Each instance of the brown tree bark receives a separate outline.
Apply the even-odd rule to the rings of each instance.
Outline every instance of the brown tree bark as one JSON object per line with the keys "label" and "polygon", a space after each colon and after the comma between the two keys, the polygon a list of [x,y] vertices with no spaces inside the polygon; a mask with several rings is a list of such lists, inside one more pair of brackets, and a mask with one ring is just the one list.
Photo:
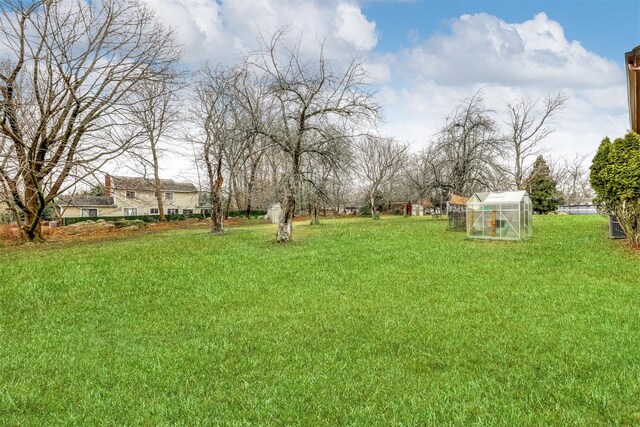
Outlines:
{"label": "brown tree bark", "polygon": [[285,199],[283,208],[278,226],[277,232],[276,241],[280,243],[286,243],[292,241],[292,223],[294,215],[295,207],[295,198],[291,192]]}
{"label": "brown tree bark", "polygon": [[[28,185],[27,185],[24,192],[24,197],[27,202],[27,208],[24,212],[24,218],[20,228],[22,241],[38,243],[46,241],[45,240],[42,234],[42,226],[41,217],[46,205],[42,199],[40,201],[39,192]],[[17,220],[20,221],[19,215]]]}
{"label": "brown tree bark", "polygon": [[311,213],[311,225],[318,225],[320,224],[319,217],[319,201],[316,197],[311,203],[310,209]]}
{"label": "brown tree bark", "polygon": [[375,193],[373,190],[370,194],[371,211],[372,219],[378,220],[380,217],[375,201]]}
{"label": "brown tree bark", "polygon": [[154,178],[155,196],[157,201],[159,216],[159,221],[165,221],[165,216],[163,204],[163,200],[159,175],[158,159],[156,149],[156,145],[152,142],[150,146],[151,148],[153,163]]}
{"label": "brown tree bark", "polygon": [[251,165],[250,175],[249,180],[247,186],[247,198],[246,213],[246,217],[249,218],[252,210],[253,196],[255,182],[257,170],[259,164],[260,163],[256,162]]}
{"label": "brown tree bark", "polygon": [[222,206],[223,205],[222,196],[223,179],[222,172],[222,159],[221,156],[218,160],[216,167],[216,176],[215,181],[213,181],[212,190],[212,212],[211,221],[212,219],[211,232],[214,234],[221,235],[224,231],[224,220]]}
{"label": "brown tree bark", "polygon": [[277,230],[276,241],[280,243],[286,243],[293,240],[292,231],[292,226],[296,205],[296,200],[295,193],[296,187],[294,184],[299,177],[298,173],[294,173],[294,177],[293,180],[288,182],[287,191],[282,204],[282,211]]}

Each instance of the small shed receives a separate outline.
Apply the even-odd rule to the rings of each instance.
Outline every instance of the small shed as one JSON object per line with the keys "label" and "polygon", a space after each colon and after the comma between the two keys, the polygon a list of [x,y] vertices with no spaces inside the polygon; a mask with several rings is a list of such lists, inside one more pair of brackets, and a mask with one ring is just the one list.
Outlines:
{"label": "small shed", "polygon": [[412,214],[413,206],[412,202],[408,201],[409,202],[402,201],[404,202],[390,202],[387,209],[393,213],[401,214],[405,216],[411,216]]}
{"label": "small shed", "polygon": [[505,240],[523,240],[532,237],[533,230],[532,225],[532,203],[529,195],[524,191],[476,193],[467,201],[467,213],[466,217],[467,227],[467,238],[476,239]]}
{"label": "small shed", "polygon": [[448,221],[448,229],[451,231],[466,231],[466,217],[467,203],[469,199],[468,197],[458,195],[451,193],[447,202],[446,205]]}
{"label": "small shed", "polygon": [[267,217],[271,222],[271,223],[275,224],[279,223],[281,214],[282,212],[282,208],[280,203],[275,203],[270,206],[267,211]]}

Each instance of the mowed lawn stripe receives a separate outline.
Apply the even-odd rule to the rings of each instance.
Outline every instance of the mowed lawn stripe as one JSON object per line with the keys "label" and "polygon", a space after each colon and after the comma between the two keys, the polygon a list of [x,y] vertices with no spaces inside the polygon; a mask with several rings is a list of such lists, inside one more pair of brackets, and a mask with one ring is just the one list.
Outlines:
{"label": "mowed lawn stripe", "polygon": [[319,227],[295,223],[294,243],[284,246],[272,243],[275,226],[236,228],[219,238],[199,230],[152,234],[126,240],[40,248],[3,249],[0,264],[0,418],[3,424],[116,424],[120,425],[295,424],[579,425],[640,423],[640,302],[639,257],[617,242],[609,241],[604,217],[547,217],[534,218],[534,239],[516,243],[467,241],[463,233],[447,232],[445,222],[421,218],[386,217],[379,221],[361,218],[324,221]]}

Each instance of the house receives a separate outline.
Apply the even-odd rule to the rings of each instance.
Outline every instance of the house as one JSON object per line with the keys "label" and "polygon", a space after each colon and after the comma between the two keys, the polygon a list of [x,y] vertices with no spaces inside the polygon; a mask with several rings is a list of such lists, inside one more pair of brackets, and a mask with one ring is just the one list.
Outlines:
{"label": "house", "polygon": [[388,211],[389,211],[393,213],[401,214],[409,216],[412,214],[413,207],[411,202],[409,201],[405,201],[401,202],[390,202],[388,205]]}
{"label": "house", "polygon": [[[60,196],[56,202],[58,210],[63,218],[80,217],[115,217],[128,216],[159,215],[159,210],[155,192],[154,180],[141,177],[126,177],[105,175],[104,196]],[[200,194],[195,186],[191,183],[168,180],[160,180],[160,190],[162,194],[164,213],[168,215],[184,215],[201,214],[206,208],[200,204]]]}
{"label": "house", "polygon": [[432,200],[428,199],[423,199],[420,203],[422,206],[424,210],[425,215],[442,215],[442,210],[440,206],[435,204]]}
{"label": "house", "polygon": [[362,211],[362,206],[344,206],[344,214],[347,215],[359,215]]}
{"label": "house", "polygon": [[625,59],[627,82],[630,121],[630,126],[633,131],[640,133],[640,46],[636,46],[632,51],[625,53]]}
{"label": "house", "polygon": [[590,214],[593,215],[598,214],[597,207],[592,203],[588,201],[583,201],[577,204],[573,204],[559,205],[557,208],[557,213],[561,214],[578,215]]}

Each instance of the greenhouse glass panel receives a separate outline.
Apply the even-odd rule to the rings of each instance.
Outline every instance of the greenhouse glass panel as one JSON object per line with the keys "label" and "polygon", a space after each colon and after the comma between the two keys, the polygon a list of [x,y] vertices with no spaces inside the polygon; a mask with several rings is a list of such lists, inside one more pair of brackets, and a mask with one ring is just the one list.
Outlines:
{"label": "greenhouse glass panel", "polygon": [[527,193],[523,191],[508,192],[476,193],[469,200],[467,204],[467,238],[476,239],[505,240],[522,240],[530,238],[532,234],[531,218],[532,212],[531,202]]}

